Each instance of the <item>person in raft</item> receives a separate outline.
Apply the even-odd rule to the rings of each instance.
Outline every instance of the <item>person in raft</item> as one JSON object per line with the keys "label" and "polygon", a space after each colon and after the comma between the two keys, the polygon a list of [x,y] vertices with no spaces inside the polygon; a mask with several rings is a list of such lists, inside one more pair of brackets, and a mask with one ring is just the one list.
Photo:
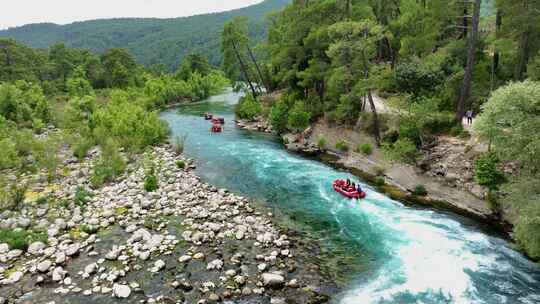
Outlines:
{"label": "person in raft", "polygon": [[352,192],[354,192],[356,190],[356,186],[354,182],[353,182],[349,188],[348,187],[347,191]]}
{"label": "person in raft", "polygon": [[356,189],[358,193],[362,193],[363,191],[360,184],[358,184]]}
{"label": "person in raft", "polygon": [[346,188],[350,188],[348,187],[352,184],[351,183],[350,179],[347,179],[346,182],[346,186],[345,184]]}

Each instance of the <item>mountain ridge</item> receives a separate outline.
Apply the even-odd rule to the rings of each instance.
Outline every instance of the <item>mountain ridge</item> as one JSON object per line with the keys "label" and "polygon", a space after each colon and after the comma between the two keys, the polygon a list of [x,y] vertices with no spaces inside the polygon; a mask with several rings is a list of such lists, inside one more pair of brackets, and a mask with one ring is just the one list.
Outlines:
{"label": "mountain ridge", "polygon": [[266,0],[260,3],[241,8],[223,12],[218,12],[173,18],[116,18],[79,21],[64,25],[52,23],[35,23],[0,31],[0,37],[11,38],[35,48],[47,48],[57,43],[63,43],[69,47],[88,49],[94,52],[101,53],[110,48],[126,48],[132,53],[139,63],[147,65],[162,64],[171,70],[175,69],[183,57],[192,52],[198,52],[207,56],[212,64],[217,65],[221,62],[220,47],[220,34],[223,24],[227,21],[238,16],[247,16],[250,20],[250,36],[257,42],[265,37],[266,27],[264,20],[267,13],[281,9],[291,0]]}

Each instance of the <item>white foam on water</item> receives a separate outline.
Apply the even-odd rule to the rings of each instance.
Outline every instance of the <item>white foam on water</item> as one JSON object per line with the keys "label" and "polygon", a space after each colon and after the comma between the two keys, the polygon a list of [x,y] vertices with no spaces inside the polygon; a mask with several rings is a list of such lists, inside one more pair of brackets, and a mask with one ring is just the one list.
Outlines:
{"label": "white foam on water", "polygon": [[[396,297],[403,294],[418,295],[429,293],[436,297],[443,297],[454,303],[474,303],[480,300],[475,296],[477,292],[469,273],[497,267],[495,255],[475,254],[468,247],[469,243],[474,242],[482,246],[489,245],[488,237],[482,234],[464,230],[460,224],[452,220],[426,217],[429,213],[403,209],[386,210],[377,208],[376,204],[366,204],[362,207],[373,216],[386,218],[386,221],[381,221],[387,228],[403,234],[406,242],[395,243],[390,249],[393,253],[392,258],[384,264],[373,280],[347,293],[342,300],[342,304],[373,303],[385,301],[391,301]],[[465,239],[450,238],[448,234],[457,229]],[[386,217],[386,212],[397,212],[400,216]]]}

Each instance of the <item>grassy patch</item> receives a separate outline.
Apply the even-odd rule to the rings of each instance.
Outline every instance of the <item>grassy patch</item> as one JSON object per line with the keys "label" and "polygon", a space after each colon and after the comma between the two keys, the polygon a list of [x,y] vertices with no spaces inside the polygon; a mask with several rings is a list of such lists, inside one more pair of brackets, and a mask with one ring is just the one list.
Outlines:
{"label": "grassy patch", "polygon": [[176,162],[176,166],[180,169],[184,169],[186,168],[186,164],[185,161],[179,160],[177,161]]}
{"label": "grassy patch", "polygon": [[148,192],[153,192],[157,190],[158,188],[158,180],[156,176],[152,173],[148,175],[147,175],[144,180],[144,189]]}
{"label": "grassy patch", "polygon": [[325,137],[321,136],[318,139],[317,143],[318,147],[322,150],[325,150],[327,146],[327,141]]}
{"label": "grassy patch", "polygon": [[93,195],[91,192],[87,191],[84,187],[80,186],[76,189],[75,197],[74,200],[75,200],[75,204],[81,207],[83,207],[87,205],[90,201]]}
{"label": "grassy patch", "polygon": [[129,210],[125,207],[119,207],[115,209],[115,213],[117,216],[121,216],[126,214],[128,211]]}
{"label": "grassy patch", "polygon": [[343,152],[345,152],[349,151],[349,145],[345,142],[346,141],[340,140],[336,143],[335,147],[339,150]]}
{"label": "grassy patch", "polygon": [[83,225],[80,226],[80,230],[88,234],[96,234],[98,232],[98,228],[96,226],[88,225],[83,224]]}
{"label": "grassy patch", "polygon": [[365,155],[371,155],[373,151],[373,147],[369,144],[367,143],[363,143],[365,144],[361,144],[357,147],[356,152],[361,153]]}
{"label": "grassy patch", "polygon": [[43,232],[39,231],[34,231],[18,229],[0,229],[0,243],[7,243],[11,249],[17,249],[26,250],[29,244],[33,242],[40,241],[46,244],[47,240],[47,234]]}
{"label": "grassy patch", "polygon": [[414,189],[413,194],[419,196],[427,196],[428,193],[424,185],[417,185]]}

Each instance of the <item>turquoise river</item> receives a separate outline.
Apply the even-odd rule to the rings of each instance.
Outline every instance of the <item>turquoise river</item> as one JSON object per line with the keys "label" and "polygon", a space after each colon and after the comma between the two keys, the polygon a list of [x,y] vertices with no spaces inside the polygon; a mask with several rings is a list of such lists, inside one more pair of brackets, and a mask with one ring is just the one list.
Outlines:
{"label": "turquoise river", "polygon": [[[241,130],[234,127],[233,107],[240,95],[233,93],[227,93],[212,98],[207,102],[164,112],[162,116],[170,125],[174,135],[188,135],[185,154],[196,160],[198,174],[206,181],[218,187],[225,188],[260,201],[283,214],[316,235],[322,250],[338,252],[336,256],[346,258],[340,266],[347,278],[343,293],[333,296],[333,302],[346,304],[375,303],[540,303],[540,268],[511,247],[510,243],[496,235],[491,235],[471,221],[458,216],[434,210],[408,207],[381,194],[366,185],[368,197],[360,203],[351,201],[336,194],[331,187],[331,182],[337,178],[349,177],[358,182],[354,177],[317,161],[287,152],[274,136]],[[226,128],[223,134],[210,134],[210,124],[200,117],[206,110],[226,118]]]}

